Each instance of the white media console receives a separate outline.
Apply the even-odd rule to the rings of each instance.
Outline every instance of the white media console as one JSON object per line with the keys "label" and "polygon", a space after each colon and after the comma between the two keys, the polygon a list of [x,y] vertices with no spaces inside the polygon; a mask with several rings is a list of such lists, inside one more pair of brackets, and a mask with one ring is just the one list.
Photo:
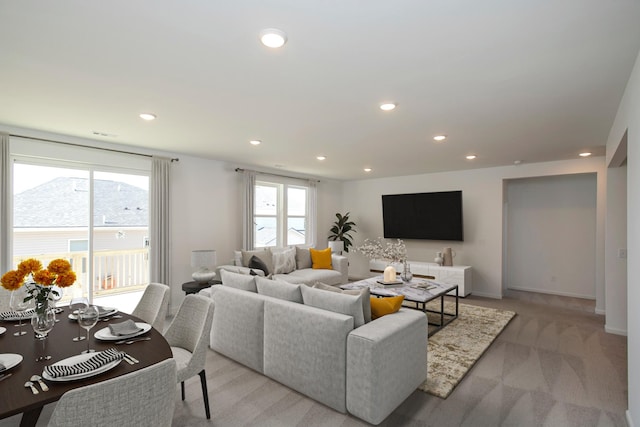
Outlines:
{"label": "white media console", "polygon": [[[472,293],[472,267],[468,266],[440,266],[435,263],[420,262],[408,261],[410,265],[410,269],[415,277],[431,279],[440,282],[450,284],[457,284],[459,296],[464,297]],[[382,274],[388,263],[376,260],[371,260],[369,264],[370,272],[378,274]],[[402,265],[395,266],[399,273],[402,273]]]}

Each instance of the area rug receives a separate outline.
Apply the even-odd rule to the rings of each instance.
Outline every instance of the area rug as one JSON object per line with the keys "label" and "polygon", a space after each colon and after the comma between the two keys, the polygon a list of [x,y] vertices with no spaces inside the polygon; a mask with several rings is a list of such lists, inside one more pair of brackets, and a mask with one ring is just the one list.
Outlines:
{"label": "area rug", "polygon": [[[447,398],[452,391],[516,314],[516,312],[475,306],[465,304],[459,304],[459,317],[430,337],[428,341],[427,366],[428,370],[427,379],[418,389],[441,398]],[[445,312],[455,312],[455,303],[445,300]],[[439,310],[439,300],[437,306]]]}

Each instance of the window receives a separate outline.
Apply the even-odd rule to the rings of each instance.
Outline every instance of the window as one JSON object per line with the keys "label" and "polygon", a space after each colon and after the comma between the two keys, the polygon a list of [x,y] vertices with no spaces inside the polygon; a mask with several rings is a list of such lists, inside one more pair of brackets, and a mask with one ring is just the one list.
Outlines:
{"label": "window", "polygon": [[254,230],[254,247],[266,247],[313,243],[308,230],[313,226],[310,213],[311,190],[310,186],[297,183],[278,182],[257,180],[255,184],[254,198],[254,214],[253,218]]}
{"label": "window", "polygon": [[141,291],[149,282],[149,248],[144,246],[149,234],[149,207],[148,174],[137,174],[100,170],[96,167],[82,167],[76,164],[65,164],[61,161],[44,164],[37,162],[31,163],[28,159],[14,162],[13,223],[13,262],[15,266],[20,260],[31,257],[38,258],[45,266],[54,258],[68,258],[77,276],[76,284],[64,294],[67,299],[74,293],[85,294],[91,299],[116,292]]}

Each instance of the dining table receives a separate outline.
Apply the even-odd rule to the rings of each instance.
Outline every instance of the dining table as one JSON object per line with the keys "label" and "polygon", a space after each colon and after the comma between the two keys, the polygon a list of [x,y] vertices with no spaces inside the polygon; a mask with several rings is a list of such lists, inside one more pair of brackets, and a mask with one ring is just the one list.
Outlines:
{"label": "dining table", "polygon": [[[117,318],[111,317],[100,319],[90,332],[89,347],[97,352],[113,348],[125,352],[139,362],[130,363],[123,360],[110,370],[86,378],[69,381],[44,381],[49,390],[43,391],[38,383],[34,382],[38,395],[25,385],[34,374],[42,376],[44,367],[76,355],[87,349],[87,340],[73,341],[74,336],[86,335],[86,330],[80,328],[77,322],[71,318],[69,308],[64,306],[56,316],[58,320],[44,341],[36,338],[28,319],[22,323],[27,335],[17,336],[12,335],[17,329],[18,321],[0,321],[0,326],[7,329],[0,337],[0,354],[8,353],[22,355],[22,362],[4,371],[4,377],[0,379],[0,419],[22,413],[20,426],[35,426],[44,405],[58,401],[64,393],[73,389],[97,383],[142,369],[172,357],[170,346],[161,333],[154,328],[141,335],[151,339],[136,341],[130,344],[116,344],[116,340],[108,341],[96,339],[93,335],[112,323],[119,323],[131,319],[136,322],[142,322],[139,318],[125,313],[117,312]],[[40,360],[40,356],[51,356],[50,360]]]}

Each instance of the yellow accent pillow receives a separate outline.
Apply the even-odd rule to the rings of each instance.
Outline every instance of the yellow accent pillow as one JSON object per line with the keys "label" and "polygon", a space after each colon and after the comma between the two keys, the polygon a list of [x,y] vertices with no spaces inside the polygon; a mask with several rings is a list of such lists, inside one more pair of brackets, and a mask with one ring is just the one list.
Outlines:
{"label": "yellow accent pillow", "polygon": [[401,307],[404,299],[404,295],[398,295],[400,296],[377,298],[379,297],[370,297],[372,320],[376,319],[385,315],[394,313],[398,311]]}
{"label": "yellow accent pillow", "polygon": [[312,265],[312,269],[332,269],[331,254],[331,248],[327,248],[323,250],[319,250],[311,248],[309,250],[311,255]]}

